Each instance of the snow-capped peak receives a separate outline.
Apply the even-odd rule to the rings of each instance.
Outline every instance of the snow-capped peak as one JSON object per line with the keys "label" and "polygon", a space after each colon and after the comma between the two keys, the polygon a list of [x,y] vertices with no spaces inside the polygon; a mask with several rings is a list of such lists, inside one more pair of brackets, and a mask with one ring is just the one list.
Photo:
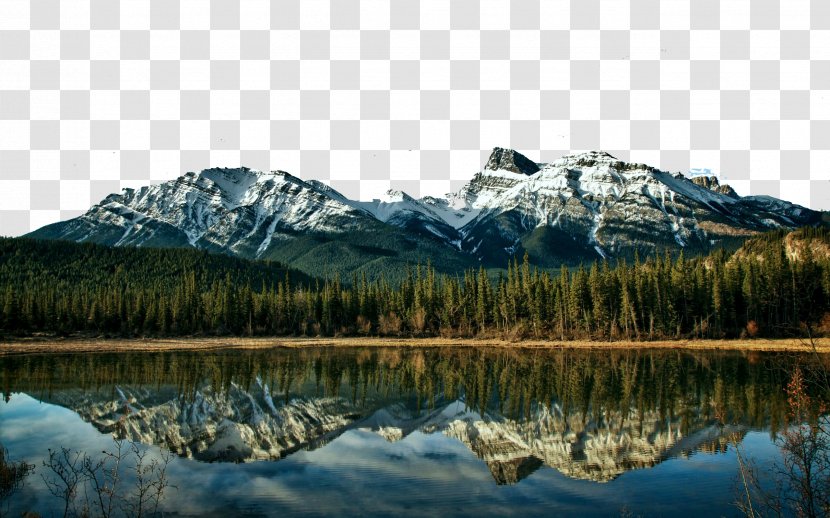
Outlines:
{"label": "snow-capped peak", "polygon": [[404,192],[399,190],[390,189],[385,192],[384,197],[377,201],[386,203],[401,202],[406,201],[413,200],[413,198]]}
{"label": "snow-capped peak", "polygon": [[610,166],[624,163],[612,155],[604,151],[598,150],[592,150],[563,156],[551,163],[550,166],[559,167],[587,167],[603,165]]}

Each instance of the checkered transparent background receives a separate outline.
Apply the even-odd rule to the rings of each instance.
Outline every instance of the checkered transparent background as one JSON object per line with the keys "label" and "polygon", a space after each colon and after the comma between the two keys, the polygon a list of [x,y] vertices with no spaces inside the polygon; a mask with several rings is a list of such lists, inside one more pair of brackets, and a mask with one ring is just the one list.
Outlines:
{"label": "checkered transparent background", "polygon": [[514,147],[540,162],[574,151],[602,148],[623,159],[649,163],[671,171],[708,167],[742,194],[772,194],[815,208],[830,209],[830,0],[120,0],[0,0],[0,235],[18,235],[41,225],[77,215],[112,191],[176,177],[186,171],[215,166],[247,166],[259,169],[283,169],[306,178],[322,179],[350,197],[372,198],[393,186],[416,195],[439,194],[457,189],[479,168],[492,146]]}

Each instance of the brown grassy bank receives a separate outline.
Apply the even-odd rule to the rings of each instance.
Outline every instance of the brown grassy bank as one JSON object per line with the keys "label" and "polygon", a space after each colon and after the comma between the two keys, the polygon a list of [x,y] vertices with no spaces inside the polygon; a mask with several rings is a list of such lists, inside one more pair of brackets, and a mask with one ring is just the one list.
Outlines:
{"label": "brown grassy bank", "polygon": [[[19,354],[149,351],[177,351],[223,349],[263,349],[279,347],[291,348],[318,347],[493,347],[539,349],[661,349],[717,350],[771,351],[812,351],[809,341],[798,339],[703,340],[677,340],[640,342],[618,341],[614,342],[525,340],[514,342],[490,339],[398,338],[368,338],[360,337],[338,338],[211,338],[146,339],[82,339],[78,338],[58,339],[24,339],[0,342],[0,356]],[[818,352],[830,353],[830,338],[822,338],[815,341]]]}

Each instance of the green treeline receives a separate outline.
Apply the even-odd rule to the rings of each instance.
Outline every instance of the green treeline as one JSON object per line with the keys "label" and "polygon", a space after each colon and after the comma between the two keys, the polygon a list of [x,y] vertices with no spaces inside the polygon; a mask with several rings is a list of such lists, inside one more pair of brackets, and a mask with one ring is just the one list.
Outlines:
{"label": "green treeline", "polygon": [[658,413],[660,422],[679,419],[686,435],[695,422],[711,422],[718,415],[727,420],[751,426],[771,425],[777,431],[786,420],[787,405],[785,387],[794,364],[810,365],[812,358],[780,354],[738,354],[721,352],[548,350],[531,353],[506,349],[430,348],[392,348],[346,349],[326,348],[255,351],[242,350],[189,353],[174,352],[83,355],[31,355],[7,357],[0,368],[0,391],[9,396],[21,391],[48,401],[63,390],[101,391],[117,398],[116,386],[141,386],[188,402],[205,389],[228,393],[236,386],[252,394],[267,392],[277,406],[304,397],[340,397],[363,409],[362,418],[391,402],[404,402],[412,408],[431,409],[460,398],[481,414],[491,411],[515,419],[531,417],[537,408],[558,408],[564,416],[579,415],[602,424],[614,413],[628,414],[634,408],[640,420],[650,413]]}
{"label": "green treeline", "polygon": [[[596,262],[587,266],[553,272],[536,269],[526,261],[513,260],[495,280],[482,268],[454,276],[438,275],[428,264],[411,267],[399,284],[355,276],[346,282],[337,277],[327,280],[298,279],[277,265],[270,272],[262,263],[226,258],[215,261],[235,261],[221,268],[196,269],[191,256],[220,257],[192,251],[132,250],[133,264],[129,268],[113,267],[109,251],[122,250],[65,243],[40,243],[24,240],[0,240],[0,326],[8,335],[31,332],[104,334],[110,336],[170,336],[200,334],[263,335],[499,336],[512,338],[603,339],[730,338],[744,335],[783,336],[798,333],[806,324],[815,332],[830,322],[830,233],[824,228],[806,228],[792,233],[774,232],[755,239],[733,255],[720,250],[704,257],[688,258],[667,254],[627,263]],[[50,260],[60,262],[80,246],[88,246],[84,262],[63,270],[50,267]]]}

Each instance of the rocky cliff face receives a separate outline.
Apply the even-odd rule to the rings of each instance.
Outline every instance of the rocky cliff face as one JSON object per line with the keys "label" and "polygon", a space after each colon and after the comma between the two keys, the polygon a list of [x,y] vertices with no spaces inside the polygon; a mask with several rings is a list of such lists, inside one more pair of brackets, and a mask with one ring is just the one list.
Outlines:
{"label": "rocky cliff face", "polygon": [[[187,246],[227,252],[250,258],[292,259],[298,255],[287,249],[315,246],[320,239],[336,240],[347,234],[359,244],[348,251],[361,254],[360,261],[397,254],[419,243],[432,243],[417,254],[422,259],[457,255],[459,265],[503,266],[510,257],[528,252],[536,264],[547,266],[672,249],[704,252],[717,245],[771,229],[817,224],[822,216],[818,212],[767,196],[741,197],[714,177],[698,176],[693,178],[661,171],[647,165],[623,162],[604,152],[589,152],[563,157],[551,163],[535,163],[514,150],[495,148],[485,166],[458,192],[445,196],[415,199],[402,192],[390,191],[384,198],[367,202],[350,200],[321,182],[301,180],[281,171],[262,173],[246,169],[209,169],[157,185],[110,195],[79,218],[47,226],[32,233],[33,237],[91,241],[116,246]],[[385,248],[384,241],[398,241],[395,247]]]}
{"label": "rocky cliff face", "polygon": [[716,177],[712,176],[697,176],[690,179],[695,184],[721,194],[723,194],[736,199],[739,197],[735,191],[728,185],[721,185]]}
{"label": "rocky cliff face", "polygon": [[495,171],[503,170],[519,174],[531,175],[539,171],[539,166],[523,155],[513,150],[496,147],[494,148],[488,161],[484,169]]}

